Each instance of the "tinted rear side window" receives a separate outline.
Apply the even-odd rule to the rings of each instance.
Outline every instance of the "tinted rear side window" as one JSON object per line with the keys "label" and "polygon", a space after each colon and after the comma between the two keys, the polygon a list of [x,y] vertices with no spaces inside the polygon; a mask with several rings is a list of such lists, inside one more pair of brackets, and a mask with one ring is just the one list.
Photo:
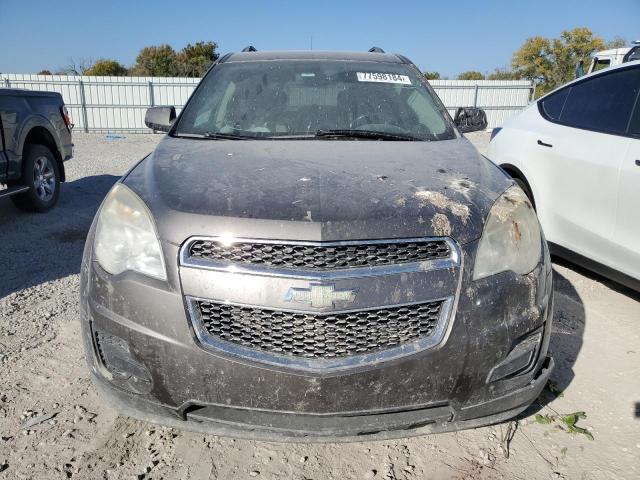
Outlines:
{"label": "tinted rear side window", "polygon": [[573,127],[604,132],[621,134],[626,132],[631,113],[640,89],[640,68],[634,68],[613,72],[596,77],[574,85],[569,89],[569,93],[559,119],[560,123]]}
{"label": "tinted rear side window", "polygon": [[553,120],[558,120],[562,111],[566,99],[569,92],[568,87],[550,95],[541,102],[543,113],[548,117]]}
{"label": "tinted rear side window", "polygon": [[635,112],[632,117],[629,128],[629,133],[635,136],[640,137],[640,97],[636,102]]}

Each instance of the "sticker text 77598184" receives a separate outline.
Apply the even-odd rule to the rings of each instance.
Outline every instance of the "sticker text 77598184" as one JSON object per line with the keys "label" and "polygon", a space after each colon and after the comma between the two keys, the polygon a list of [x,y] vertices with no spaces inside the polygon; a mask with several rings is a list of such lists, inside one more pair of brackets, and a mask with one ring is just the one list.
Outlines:
{"label": "sticker text 77598184", "polygon": [[411,79],[406,75],[404,75],[389,73],[361,72],[357,72],[357,77],[358,81],[363,82],[374,82],[387,83],[400,84],[411,85]]}

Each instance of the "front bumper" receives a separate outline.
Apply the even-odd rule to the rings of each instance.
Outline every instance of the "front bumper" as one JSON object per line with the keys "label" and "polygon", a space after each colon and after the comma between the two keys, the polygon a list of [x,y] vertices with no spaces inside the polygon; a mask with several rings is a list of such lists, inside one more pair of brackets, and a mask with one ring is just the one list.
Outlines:
{"label": "front bumper", "polygon": [[[333,371],[303,371],[264,363],[204,348],[191,325],[177,272],[170,270],[167,284],[128,272],[112,278],[90,259],[90,251],[85,253],[81,276],[81,320],[88,361],[101,396],[118,411],[134,417],[173,426],[231,436],[282,441],[346,441],[366,438],[389,438],[463,429],[503,421],[520,413],[538,396],[553,369],[553,360],[547,357],[552,310],[552,274],[546,251],[543,262],[530,274],[522,277],[508,272],[473,282],[469,266],[462,269],[455,316],[450,319],[447,335],[439,345],[395,359]],[[105,368],[95,339],[98,332],[123,341],[142,377],[149,376],[139,385],[117,383]],[[519,344],[534,334],[541,338],[529,366],[515,374],[494,380],[490,378],[497,366],[504,362]],[[465,265],[473,265],[476,243],[461,247]],[[164,244],[167,260],[178,258],[178,246]]]}
{"label": "front bumper", "polygon": [[92,378],[100,396],[110,407],[127,416],[162,425],[210,434],[257,440],[306,443],[315,442],[347,442],[369,440],[381,440],[447,432],[479,427],[507,421],[525,410],[541,393],[554,367],[554,360],[550,357],[546,357],[530,383],[523,387],[483,403],[467,407],[456,413],[447,406],[420,408],[405,410],[349,414],[319,415],[239,409],[223,406],[204,406],[192,411],[189,404],[177,408],[167,405],[146,400],[137,395],[115,388],[99,376],[93,374]]}

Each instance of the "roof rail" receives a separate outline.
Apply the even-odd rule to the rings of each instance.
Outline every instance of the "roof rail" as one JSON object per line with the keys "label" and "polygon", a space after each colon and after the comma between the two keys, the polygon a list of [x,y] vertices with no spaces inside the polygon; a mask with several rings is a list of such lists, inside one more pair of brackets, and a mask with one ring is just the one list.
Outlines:
{"label": "roof rail", "polygon": [[257,50],[254,46],[250,45],[242,49],[242,52],[257,52]]}
{"label": "roof rail", "polygon": [[370,53],[385,53],[385,52],[382,48],[375,46],[374,46],[367,51]]}

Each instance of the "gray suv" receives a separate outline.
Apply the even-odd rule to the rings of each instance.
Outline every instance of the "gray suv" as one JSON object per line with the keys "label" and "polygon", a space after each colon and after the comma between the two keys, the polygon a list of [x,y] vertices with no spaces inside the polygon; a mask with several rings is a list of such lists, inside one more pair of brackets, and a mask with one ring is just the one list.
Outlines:
{"label": "gray suv", "polygon": [[552,315],[552,273],[548,250],[533,208],[521,190],[497,167],[477,153],[460,132],[486,127],[484,112],[464,108],[453,121],[418,69],[407,58],[373,49],[368,53],[300,52],[257,52],[251,49],[222,57],[205,76],[177,119],[172,107],[158,107],[147,111],[147,126],[169,132],[156,148],[117,183],[104,200],[88,235],[81,271],[81,322],[88,361],[101,398],[123,413],[159,423],[227,435],[281,440],[314,441],[385,438],[458,429],[507,420],[523,410],[539,395],[554,365],[547,353]]}

